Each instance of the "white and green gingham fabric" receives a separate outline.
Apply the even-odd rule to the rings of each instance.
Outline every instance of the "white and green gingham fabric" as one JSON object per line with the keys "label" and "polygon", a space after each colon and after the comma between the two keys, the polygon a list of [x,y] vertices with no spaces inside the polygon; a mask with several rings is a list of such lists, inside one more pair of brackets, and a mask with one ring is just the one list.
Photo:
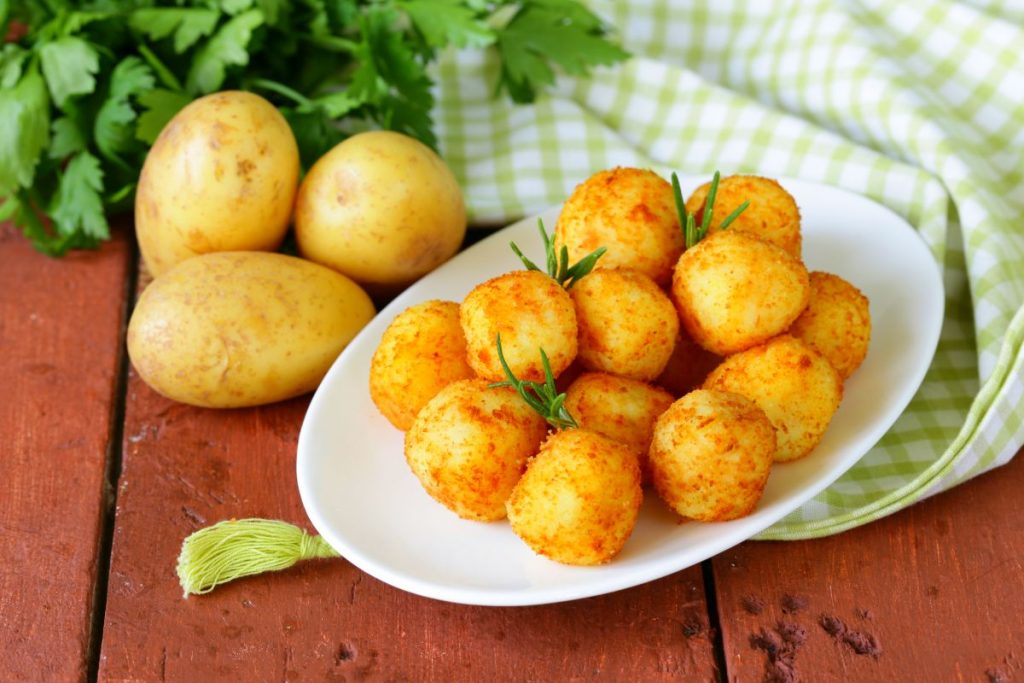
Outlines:
{"label": "white and green gingham fabric", "polygon": [[486,55],[468,52],[448,55],[438,67],[438,121],[443,153],[463,182],[473,222],[502,223],[563,201],[580,181],[599,169],[622,164],[708,176],[715,170],[821,181],[863,194],[893,209],[917,228],[946,272],[946,317],[936,357],[918,394],[886,436],[855,466],[827,490],[760,536],[765,539],[792,539],[828,535],[874,520],[1008,461],[1024,442],[1024,215],[1024,3],[975,0],[970,2],[855,0],[593,0],[590,6],[607,20],[634,58],[618,67],[600,70],[588,79],[562,79],[557,90],[528,107],[493,98],[495,62]]}

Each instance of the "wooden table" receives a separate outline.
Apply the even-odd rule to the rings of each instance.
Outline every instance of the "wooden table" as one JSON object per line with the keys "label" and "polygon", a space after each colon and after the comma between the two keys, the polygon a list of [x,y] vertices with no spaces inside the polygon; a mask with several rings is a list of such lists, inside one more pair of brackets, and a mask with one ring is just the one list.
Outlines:
{"label": "wooden table", "polygon": [[482,608],[444,603],[407,594],[365,575],[344,560],[312,561],[290,571],[234,582],[207,596],[183,600],[173,571],[181,540],[193,530],[225,518],[259,516],[291,520],[309,527],[297,493],[294,465],[296,439],[308,398],[250,410],[212,411],[177,405],[155,394],[129,369],[123,343],[126,316],[136,288],[136,253],[125,229],[99,251],[52,260],[37,254],[9,225],[0,229],[0,374],[6,401],[0,415],[4,485],[0,503],[4,556],[0,569],[0,681],[60,681],[98,678],[103,681],[490,681],[701,681],[705,680],[904,681],[1024,681],[1024,517],[1019,503],[1024,485],[1024,458],[882,521],[835,537],[805,542],[743,544],[698,566],[631,590],[570,603],[527,608]]}

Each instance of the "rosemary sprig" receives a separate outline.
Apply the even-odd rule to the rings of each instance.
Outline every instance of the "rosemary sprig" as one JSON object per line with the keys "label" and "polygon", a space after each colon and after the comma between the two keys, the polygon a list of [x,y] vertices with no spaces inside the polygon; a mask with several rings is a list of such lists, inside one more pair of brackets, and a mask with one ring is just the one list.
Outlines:
{"label": "rosemary sprig", "polygon": [[514,387],[524,401],[547,421],[552,426],[558,429],[578,427],[577,422],[564,406],[566,394],[557,392],[549,360],[544,350],[539,349],[546,380],[542,383],[516,378],[504,356],[499,332],[495,339],[499,361],[508,379],[504,381],[490,384],[489,388]]}
{"label": "rosemary sprig", "polygon": [[[713,208],[720,178],[720,173],[716,170],[714,174],[708,194],[705,201],[701,224],[697,226],[694,214],[689,213],[686,209],[677,175],[673,173],[671,177],[674,197],[677,211],[684,234],[686,248],[690,248],[700,242],[706,235],[712,224]],[[718,227],[721,230],[727,229],[732,222],[750,205],[750,201],[744,201],[721,222]]]}
{"label": "rosemary sprig", "polygon": [[[591,272],[599,258],[607,251],[606,247],[601,247],[581,259],[573,265],[569,266],[569,256],[567,248],[564,244],[556,255],[554,240],[546,232],[542,220],[538,219],[538,228],[545,247],[547,274],[568,290],[580,279]],[[537,265],[524,255],[515,242],[510,242],[510,247],[528,269],[543,272]]]}

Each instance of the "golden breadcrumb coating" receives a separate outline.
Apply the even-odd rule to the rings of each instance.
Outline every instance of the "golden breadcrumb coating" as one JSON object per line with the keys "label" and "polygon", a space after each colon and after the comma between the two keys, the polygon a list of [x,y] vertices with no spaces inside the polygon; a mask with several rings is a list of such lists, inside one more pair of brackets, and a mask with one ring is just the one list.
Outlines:
{"label": "golden breadcrumb coating", "polygon": [[577,325],[574,306],[569,294],[552,278],[541,272],[522,270],[504,274],[478,285],[467,295],[460,308],[460,321],[467,345],[467,361],[478,376],[491,381],[501,381],[507,379],[497,355],[496,338],[500,332],[504,357],[518,379],[542,381],[544,377],[540,348],[548,356],[553,373],[556,377],[567,368],[577,355]]}
{"label": "golden breadcrumb coating", "polygon": [[568,429],[551,434],[534,457],[507,502],[508,517],[513,531],[537,553],[559,562],[576,565],[593,565],[607,562],[620,551],[634,528],[642,500],[640,473],[636,453],[629,447],[585,429]]}
{"label": "golden breadcrumb coating", "polygon": [[735,519],[749,514],[760,499],[774,461],[776,446],[775,430],[765,413],[747,398],[734,393],[703,390],[695,390],[677,401],[657,420],[650,449],[649,464],[655,489],[660,497],[680,516],[701,521],[722,521]]}
{"label": "golden breadcrumb coating", "polygon": [[650,481],[646,460],[655,421],[673,402],[673,396],[665,390],[640,381],[603,373],[588,372],[579,376],[568,388],[565,406],[580,426],[632,447],[638,454],[643,483]]}
{"label": "golden breadcrumb coating", "polygon": [[[717,232],[719,223],[746,200],[751,203],[727,229],[753,234],[780,247],[797,259],[801,259],[801,216],[795,200],[776,180],[752,175],[734,175],[721,178],[717,189],[710,233]],[[710,183],[706,183],[696,189],[686,201],[687,212],[694,214],[699,225],[702,218]]]}
{"label": "golden breadcrumb coating", "polygon": [[505,503],[521,475],[529,458],[536,453],[547,431],[547,423],[510,388],[490,388],[484,379],[459,380],[445,387],[420,411],[405,438],[405,456],[408,464],[429,495],[463,518],[485,522],[505,518]]}
{"label": "golden breadcrumb coating", "polygon": [[789,333],[805,342],[825,356],[845,380],[860,366],[867,354],[871,331],[869,301],[857,288],[839,276],[823,272],[811,272],[810,277],[811,294],[808,306],[792,325]]}
{"label": "golden breadcrumb coating", "polygon": [[762,343],[786,330],[807,306],[810,290],[807,270],[802,263],[777,246],[750,235],[729,229],[710,235],[684,253],[678,262],[672,284],[672,296],[686,332],[705,349],[723,357]]}
{"label": "golden breadcrumb coating", "polygon": [[455,381],[475,377],[466,360],[466,345],[459,319],[459,303],[447,301],[431,300],[410,307],[397,316],[385,331],[371,361],[369,385],[371,398],[378,409],[396,428],[405,431],[411,426],[418,411],[444,387]]}
{"label": "golden breadcrumb coating", "polygon": [[765,413],[777,430],[776,462],[783,462],[798,459],[810,453],[820,440],[839,406],[842,396],[842,381],[838,373],[824,357],[805,343],[785,333],[767,343],[729,357],[712,372],[704,383],[704,388],[738,393],[754,401]]}
{"label": "golden breadcrumb coating", "polygon": [[575,284],[569,292],[575,305],[578,328],[578,357],[585,368],[645,381],[652,380],[662,372],[672,352],[679,327],[679,320],[671,299],[647,276],[632,270],[606,270],[592,272]]}
{"label": "golden breadcrumb coating", "polygon": [[599,260],[596,267],[600,269],[630,268],[642,272],[661,285],[667,285],[671,277],[673,266],[683,250],[684,242],[674,202],[672,186],[652,170],[618,167],[596,173],[579,185],[565,203],[556,225],[555,238],[557,247],[566,246],[572,263],[603,246],[609,250]]}

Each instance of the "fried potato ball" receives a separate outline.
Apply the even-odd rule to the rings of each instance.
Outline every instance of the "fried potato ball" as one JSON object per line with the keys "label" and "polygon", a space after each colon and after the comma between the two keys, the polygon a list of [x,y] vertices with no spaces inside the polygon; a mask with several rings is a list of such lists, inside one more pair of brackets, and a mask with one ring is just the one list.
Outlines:
{"label": "fried potato ball", "polygon": [[466,345],[459,319],[459,303],[447,301],[431,300],[413,306],[400,313],[386,329],[372,359],[370,369],[370,396],[380,412],[397,428],[404,431],[409,428],[420,409],[444,387],[457,380],[473,378],[474,374],[466,359]]}
{"label": "fried potato ball", "polygon": [[765,413],[752,401],[738,394],[717,391],[695,390],[675,402],[656,422],[649,454],[649,465],[655,489],[660,497],[680,516],[701,521],[722,521],[735,519],[749,514],[760,499],[774,461],[776,446],[775,430]]}
{"label": "fried potato ball", "polygon": [[662,372],[672,352],[679,326],[679,320],[671,299],[647,276],[632,270],[598,270],[584,277],[569,290],[575,309],[579,332],[578,343],[579,359],[585,368],[645,381],[652,380]]}
{"label": "fried potato ball", "polygon": [[674,264],[683,250],[684,242],[678,219],[671,184],[651,170],[618,167],[596,173],[579,185],[564,205],[556,225],[555,238],[557,247],[566,246],[573,262],[603,246],[609,250],[597,263],[597,269],[630,268],[644,273],[661,285],[668,285]]}
{"label": "fried potato ball", "polygon": [[489,388],[485,379],[459,380],[442,389],[418,414],[405,439],[405,456],[408,464],[429,495],[464,519],[491,521],[505,518],[505,503],[519,479],[529,458],[536,453],[547,431],[547,423],[510,388]]}
{"label": "fried potato ball", "polygon": [[569,294],[552,278],[541,272],[524,270],[510,272],[480,284],[467,295],[460,308],[460,321],[467,345],[467,361],[478,376],[491,381],[503,381],[506,377],[497,355],[496,338],[500,332],[504,356],[514,374],[521,379],[540,381],[545,379],[540,353],[542,348],[549,359],[553,374],[557,376],[567,368],[577,355],[577,324],[574,306]]}
{"label": "fried potato ball", "polygon": [[672,285],[672,295],[683,325],[689,335],[705,349],[723,357],[762,343],[786,330],[806,307],[810,292],[808,273],[803,264],[779,247],[753,236],[729,229],[708,236],[683,254],[676,267]]}
{"label": "fried potato ball", "polygon": [[673,402],[673,396],[665,390],[640,381],[606,374],[590,372],[580,375],[567,390],[565,406],[581,428],[589,429],[633,448],[637,452],[643,483],[650,481],[646,460],[655,421]]}
{"label": "fried potato ball", "polygon": [[818,271],[810,273],[810,298],[808,306],[792,325],[789,333],[805,342],[826,357],[845,381],[860,366],[867,354],[870,339],[871,325],[868,299],[854,286],[837,275]]}
{"label": "fried potato ball", "polygon": [[701,386],[708,374],[721,362],[722,358],[700,346],[680,327],[672,353],[662,373],[655,379],[654,383],[664,388],[677,398]]}
{"label": "fried potato ball", "polygon": [[512,530],[537,553],[559,562],[575,565],[593,565],[607,562],[620,551],[634,528],[642,499],[638,458],[631,448],[592,431],[581,429],[568,429],[551,434],[534,457],[507,502],[507,511]]}
{"label": "fried potato ball", "polygon": [[842,397],[842,381],[837,371],[822,355],[803,342],[785,333],[765,344],[729,357],[710,374],[703,388],[738,393],[754,401],[765,413],[776,429],[777,436],[776,462],[796,460],[810,453],[820,440],[839,405]]}
{"label": "fried potato ball", "polygon": [[[801,219],[798,207],[793,197],[775,180],[752,175],[734,175],[721,178],[716,192],[712,222],[709,233],[717,232],[719,224],[745,201],[750,201],[749,205],[727,229],[753,234],[780,247],[797,259],[801,259]],[[687,211],[695,215],[699,224],[702,217],[711,183],[706,183],[696,189],[686,201]]]}

